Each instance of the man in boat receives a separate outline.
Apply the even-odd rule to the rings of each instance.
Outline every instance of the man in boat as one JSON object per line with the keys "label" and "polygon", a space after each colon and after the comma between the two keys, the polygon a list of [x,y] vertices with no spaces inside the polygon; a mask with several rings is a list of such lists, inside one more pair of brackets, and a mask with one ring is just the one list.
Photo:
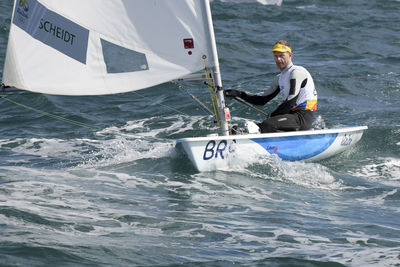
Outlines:
{"label": "man in boat", "polygon": [[276,65],[282,72],[277,75],[269,88],[263,96],[247,94],[247,92],[235,90],[225,90],[224,93],[227,98],[240,98],[251,104],[258,105],[264,105],[274,98],[280,93],[284,100],[270,115],[267,119],[262,122],[257,124],[262,133],[286,131],[292,131],[307,130],[312,129],[313,113],[317,108],[317,94],[311,74],[303,67],[292,64],[292,52],[290,44],[286,40],[281,40],[274,44],[273,48],[269,53],[273,53]]}

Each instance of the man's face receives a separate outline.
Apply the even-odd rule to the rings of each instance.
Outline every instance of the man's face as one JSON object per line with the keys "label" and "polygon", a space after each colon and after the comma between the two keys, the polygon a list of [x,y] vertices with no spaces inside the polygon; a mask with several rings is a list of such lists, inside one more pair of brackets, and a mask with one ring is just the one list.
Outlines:
{"label": "man's face", "polygon": [[279,52],[275,51],[274,53],[273,51],[275,61],[277,66],[280,70],[283,70],[288,65],[291,63],[292,53],[286,52]]}

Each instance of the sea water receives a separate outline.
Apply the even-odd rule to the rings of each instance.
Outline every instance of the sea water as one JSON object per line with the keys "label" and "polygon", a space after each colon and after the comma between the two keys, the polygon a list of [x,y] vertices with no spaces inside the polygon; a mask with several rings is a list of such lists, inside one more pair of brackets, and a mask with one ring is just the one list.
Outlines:
{"label": "sea water", "polygon": [[[275,157],[259,159],[222,171],[198,173],[188,161],[174,150],[176,138],[206,135],[217,131],[211,118],[186,94],[191,93],[210,106],[208,89],[199,83],[179,84],[168,83],[135,93],[108,96],[68,97],[19,92],[1,93],[15,104],[0,98],[0,266],[400,266],[400,26],[400,0],[347,0],[284,0],[281,6],[213,1],[212,9],[224,88],[262,94],[278,71],[269,51],[276,40],[285,39],[292,43],[294,63],[306,67],[314,77],[319,97],[314,126],[366,125],[370,127],[356,147],[338,156],[319,162],[284,162]],[[4,65],[12,5],[12,0],[0,0],[0,66]],[[261,121],[263,116],[237,102],[227,100],[233,121],[239,124],[247,119]],[[84,124],[79,126],[18,106],[15,102]],[[277,98],[263,108],[267,113],[272,111],[281,101]]]}

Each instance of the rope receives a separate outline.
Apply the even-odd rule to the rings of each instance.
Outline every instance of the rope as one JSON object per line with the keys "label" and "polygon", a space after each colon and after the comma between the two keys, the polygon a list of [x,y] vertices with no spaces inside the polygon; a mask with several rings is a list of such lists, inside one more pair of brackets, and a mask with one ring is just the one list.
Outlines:
{"label": "rope", "polygon": [[[104,129],[87,124],[77,121],[69,119],[53,114],[34,108],[15,101],[10,99],[3,95],[0,95],[0,98],[6,101],[16,105],[25,109],[30,110],[48,117],[74,125],[86,128],[95,131],[103,131]],[[170,141],[172,139],[154,137],[140,136],[131,136],[133,137],[143,139],[150,139],[166,141],[166,140]],[[161,105],[181,114],[188,116],[188,115],[178,110],[162,104],[158,103],[157,104]],[[138,96],[148,99],[152,102],[154,103],[156,102],[151,100],[151,99],[140,94],[135,92]],[[119,132],[115,131],[110,131],[116,133],[114,134],[123,135]]]}
{"label": "rope", "polygon": [[[30,110],[48,117],[50,117],[54,119],[66,122],[70,124],[86,128],[95,131],[104,131],[104,129],[80,122],[69,119],[36,109],[32,107],[19,103],[4,96],[0,95],[0,98],[11,103],[28,110]],[[171,139],[148,136],[144,136],[128,135],[131,137],[147,140],[167,141],[171,141]],[[121,133],[117,131],[109,129],[105,131],[109,131],[117,135],[123,136],[124,134]]]}
{"label": "rope", "polygon": [[213,88],[215,88],[215,82],[214,80],[209,73],[208,68],[206,62],[206,61],[204,58],[205,70],[207,79],[207,83],[206,84],[208,85],[211,99],[214,111],[214,115],[217,120],[219,126],[221,126],[221,122],[219,118],[219,110],[217,107],[217,96],[216,96],[214,91]]}
{"label": "rope", "polygon": [[[6,101],[14,104],[25,109],[30,110],[48,117],[68,123],[74,125],[86,128],[95,131],[101,131],[102,129],[94,126],[77,121],[69,119],[53,114],[34,108],[15,101],[8,98],[3,95],[0,95],[0,98]],[[148,101],[166,108],[175,112],[182,115],[189,116],[189,115],[179,110],[163,104],[162,103],[158,103],[151,98],[142,95],[135,91],[131,92],[142,98],[148,100]],[[213,99],[213,91],[210,83],[213,82],[214,87],[214,80],[211,80],[208,71],[207,66],[205,66],[206,73],[208,78],[208,85],[210,89],[211,98],[213,103],[214,113],[217,114],[215,104],[215,95]],[[219,124],[220,125],[219,117],[215,115]],[[3,91],[7,87],[2,84]]]}
{"label": "rope", "polygon": [[1,98],[4,100],[9,102],[26,109],[29,110],[30,110],[48,117],[54,118],[54,119],[66,122],[70,124],[78,126],[97,131],[101,130],[101,128],[95,127],[91,125],[76,121],[59,116],[40,110],[34,108],[17,102],[13,100],[6,98],[8,97],[2,96],[0,94],[0,98]]}
{"label": "rope", "polygon": [[268,118],[271,115],[267,113],[266,113],[263,111],[255,107],[241,99],[237,97],[234,97],[234,99],[243,104],[256,111],[264,115]]}
{"label": "rope", "polygon": [[142,95],[136,92],[137,91],[132,91],[132,93],[133,93],[145,99],[146,99],[155,104],[157,104],[164,107],[176,112],[182,115],[189,116],[189,115],[183,112],[169,106],[159,103],[158,103],[150,98]]}
{"label": "rope", "polygon": [[[187,99],[192,101],[193,100],[198,104],[201,109],[206,115],[210,115],[209,109],[207,107],[203,106],[198,102],[194,99],[194,97],[189,91],[184,88],[183,88],[182,84],[176,84],[180,92],[187,97]],[[214,116],[214,115],[211,111],[211,115]]]}

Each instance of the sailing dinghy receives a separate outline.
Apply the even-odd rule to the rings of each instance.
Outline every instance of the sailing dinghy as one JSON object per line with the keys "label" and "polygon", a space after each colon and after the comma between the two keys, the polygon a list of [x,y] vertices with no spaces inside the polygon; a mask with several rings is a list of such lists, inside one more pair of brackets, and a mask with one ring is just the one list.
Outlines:
{"label": "sailing dinghy", "polygon": [[183,138],[176,141],[177,146],[184,152],[199,171],[210,171],[228,167],[235,159],[246,163],[250,154],[265,157],[275,154],[285,160],[317,160],[332,156],[353,146],[359,141],[366,127],[362,126],[333,129],[264,134],[252,133],[237,135],[230,135],[230,113],[225,104],[209,0],[97,0],[95,4],[91,1],[73,0],[15,0],[14,5],[2,82],[7,86],[40,93],[62,95],[97,95],[121,93],[143,89],[171,81],[182,80],[205,69],[211,70],[207,78],[213,81],[208,83],[216,97],[216,116],[220,130],[219,134],[214,134],[204,137]]}

